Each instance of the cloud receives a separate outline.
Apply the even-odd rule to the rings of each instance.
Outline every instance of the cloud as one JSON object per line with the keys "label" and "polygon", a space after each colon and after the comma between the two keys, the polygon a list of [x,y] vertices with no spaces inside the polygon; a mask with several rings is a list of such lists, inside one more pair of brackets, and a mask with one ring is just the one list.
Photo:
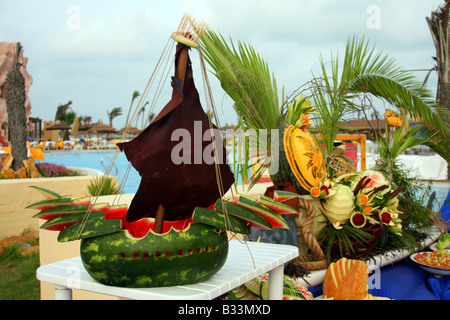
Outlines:
{"label": "cloud", "polygon": [[[33,115],[50,121],[58,104],[73,100],[76,113],[106,120],[106,111],[118,106],[128,108],[132,92],[136,90],[142,91],[154,69],[171,34],[176,29],[183,14],[187,13],[209,24],[213,29],[234,40],[242,39],[251,43],[263,56],[277,80],[280,92],[283,84],[288,94],[312,78],[310,72],[318,73],[319,54],[329,61],[331,52],[342,51],[348,38],[354,35],[365,35],[376,47],[396,59],[399,65],[409,69],[433,67],[431,56],[436,54],[424,18],[441,4],[442,0],[383,1],[379,0],[325,0],[317,1],[295,0],[235,0],[221,1],[201,0],[131,1],[99,1],[76,0],[36,2],[29,0],[0,3],[0,38],[7,41],[22,41],[29,61],[28,69],[35,80],[29,92],[33,107]],[[236,122],[236,115],[231,108],[232,102],[225,96],[215,78],[210,74],[215,102],[220,113],[223,108],[221,123]],[[194,70],[198,74],[196,83],[203,98],[199,63],[196,55],[192,55]],[[113,122],[119,127],[124,117],[120,117]],[[418,77],[423,78],[426,73],[418,72]],[[367,24],[379,23],[373,29]],[[167,81],[164,86],[170,87]]]}
{"label": "cloud", "polygon": [[[96,60],[100,59],[129,60],[142,58],[151,55],[156,56],[160,51],[160,44],[167,41],[170,29],[165,23],[148,11],[127,11],[121,16],[108,20],[102,19],[80,18],[79,25],[74,24],[67,28],[64,28],[51,40],[49,50],[56,59],[67,60],[83,60],[92,59]],[[71,24],[70,19],[67,24]]]}

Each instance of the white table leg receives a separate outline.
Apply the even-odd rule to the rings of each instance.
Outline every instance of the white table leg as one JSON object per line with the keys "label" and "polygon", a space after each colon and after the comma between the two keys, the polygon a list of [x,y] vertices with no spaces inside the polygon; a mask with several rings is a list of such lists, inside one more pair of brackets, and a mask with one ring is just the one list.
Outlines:
{"label": "white table leg", "polygon": [[277,267],[270,271],[269,272],[269,300],[282,300],[283,298],[283,283],[284,269],[284,265],[282,265]]}
{"label": "white table leg", "polygon": [[55,300],[72,300],[72,291],[71,289],[64,286],[56,285],[55,284],[54,297],[55,295]]}

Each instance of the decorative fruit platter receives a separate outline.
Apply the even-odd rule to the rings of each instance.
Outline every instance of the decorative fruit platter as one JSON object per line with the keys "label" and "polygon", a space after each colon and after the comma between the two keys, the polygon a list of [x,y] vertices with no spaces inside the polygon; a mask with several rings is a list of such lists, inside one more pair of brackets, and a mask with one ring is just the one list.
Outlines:
{"label": "decorative fruit platter", "polygon": [[101,283],[108,285],[127,287],[148,287],[181,285],[201,282],[211,277],[222,267],[226,260],[228,252],[228,243],[227,230],[242,234],[249,234],[252,227],[270,230],[274,228],[288,228],[281,214],[293,213],[293,209],[281,202],[261,196],[255,200],[243,195],[238,195],[231,201],[220,199],[208,208],[196,207],[191,217],[185,220],[165,221],[161,233],[155,233],[155,218],[144,218],[130,222],[126,219],[128,212],[128,205],[110,205],[106,203],[93,203],[90,196],[73,199],[68,195],[62,196],[52,191],[43,188],[33,187],[44,196],[44,200],[31,204],[26,208],[40,211],[33,217],[45,220],[40,229],[59,232],[57,241],[66,242],[81,239],[80,253],[84,265],[89,274]]}
{"label": "decorative fruit platter", "polygon": [[[94,279],[106,285],[129,287],[155,287],[191,284],[207,280],[220,270],[227,258],[229,234],[241,234],[246,241],[261,241],[269,239],[275,243],[297,245],[301,255],[292,260],[284,270],[307,287],[321,284],[326,276],[326,271],[335,261],[364,260],[370,265],[384,266],[402,259],[437,240],[442,231],[434,228],[438,218],[421,204],[416,205],[413,183],[402,176],[388,152],[394,142],[389,136],[378,141],[386,154],[374,168],[357,171],[357,164],[346,155],[342,146],[333,146],[334,135],[317,135],[317,127],[309,131],[312,124],[309,115],[317,113],[310,100],[300,94],[275,111],[274,127],[264,123],[245,128],[259,130],[259,139],[253,142],[251,134],[243,148],[256,144],[260,147],[270,145],[266,150],[245,154],[256,154],[258,168],[252,176],[252,185],[267,171],[273,185],[254,197],[234,192],[235,176],[229,165],[221,131],[212,122],[215,112],[211,98],[207,114],[203,109],[194,81],[189,51],[196,47],[202,60],[204,49],[207,62],[211,65],[225,90],[235,101],[235,107],[246,123],[252,123],[252,117],[260,116],[271,98],[270,86],[259,85],[264,77],[253,78],[255,70],[267,68],[255,68],[251,63],[259,63],[259,59],[247,59],[247,55],[256,53],[249,47],[239,44],[239,54],[222,43],[223,39],[185,15],[176,33],[171,37],[176,43],[174,64],[174,75],[171,79],[172,98],[140,135],[130,141],[118,144],[117,152],[124,152],[129,162],[141,175],[140,186],[129,205],[97,203],[97,197],[73,199],[70,195],[61,195],[49,190],[36,188],[46,199],[26,207],[40,211],[34,216],[47,221],[40,228],[59,232],[58,242],[81,240],[80,253],[85,268]],[[401,135],[407,128],[401,127],[402,120],[386,125],[386,132]],[[251,281],[247,286],[264,287],[264,281]],[[252,82],[265,90],[248,92]],[[253,97],[257,105],[246,114],[244,108],[252,104]],[[280,234],[296,243],[282,243]],[[245,291],[236,290],[238,297],[246,297]],[[278,164],[276,173],[271,170],[271,164]],[[249,172],[244,165],[238,173]],[[203,77],[207,73],[201,60]],[[225,194],[230,191],[232,197],[225,199]],[[226,61],[226,66],[214,64]]]}

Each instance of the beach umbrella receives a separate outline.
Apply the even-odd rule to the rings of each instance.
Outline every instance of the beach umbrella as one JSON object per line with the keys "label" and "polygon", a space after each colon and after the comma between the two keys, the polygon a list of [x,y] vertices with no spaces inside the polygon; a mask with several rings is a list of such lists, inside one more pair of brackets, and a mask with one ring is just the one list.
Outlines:
{"label": "beach umbrella", "polygon": [[119,133],[123,134],[123,138],[125,139],[128,135],[132,135],[136,136],[142,131],[135,127],[130,126],[130,125],[123,128],[118,131]]}
{"label": "beach umbrella", "polygon": [[116,131],[116,129],[108,125],[106,125],[102,123],[98,123],[88,130],[89,133],[96,133],[98,138],[100,137],[100,134],[104,133],[108,134],[117,132]]}

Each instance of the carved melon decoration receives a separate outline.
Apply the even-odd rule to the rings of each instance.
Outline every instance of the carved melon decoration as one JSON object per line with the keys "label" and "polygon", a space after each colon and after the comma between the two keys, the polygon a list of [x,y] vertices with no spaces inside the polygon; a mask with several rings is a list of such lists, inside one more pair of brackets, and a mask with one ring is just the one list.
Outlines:
{"label": "carved melon decoration", "polygon": [[292,125],[287,125],[284,129],[283,133],[280,138],[279,163],[279,169],[277,173],[271,176],[272,182],[276,184],[288,181],[294,184],[296,189],[299,194],[309,194],[311,188],[319,186],[320,182],[326,177],[326,168],[324,159],[320,147],[317,143],[314,136],[308,131]]}

